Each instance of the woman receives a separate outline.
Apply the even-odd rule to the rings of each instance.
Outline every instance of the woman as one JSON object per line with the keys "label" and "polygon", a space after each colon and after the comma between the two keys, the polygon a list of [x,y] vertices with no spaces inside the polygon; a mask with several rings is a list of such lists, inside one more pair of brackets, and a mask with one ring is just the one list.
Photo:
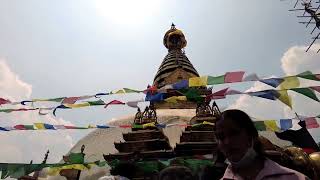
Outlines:
{"label": "woman", "polygon": [[304,175],[296,171],[284,167],[269,159],[265,158],[262,152],[261,144],[258,140],[258,133],[251,119],[245,112],[238,110],[225,110],[222,114],[220,119],[216,123],[216,131],[215,131],[219,149],[226,157],[230,164],[227,168],[222,179],[241,180],[254,180],[285,179],[296,180],[309,179]]}

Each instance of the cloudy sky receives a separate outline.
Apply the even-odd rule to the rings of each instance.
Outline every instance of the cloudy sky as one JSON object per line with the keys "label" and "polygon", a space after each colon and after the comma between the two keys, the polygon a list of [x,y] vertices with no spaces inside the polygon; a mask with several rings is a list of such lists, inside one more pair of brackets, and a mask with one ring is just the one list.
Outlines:
{"label": "cloudy sky", "polygon": [[[307,53],[303,52],[311,41],[310,28],[306,29],[295,16],[302,14],[288,12],[295,2],[274,0],[202,0],[191,2],[180,0],[173,1],[165,0],[58,0],[54,1],[42,0],[19,1],[15,0],[1,0],[0,6],[0,96],[14,100],[23,100],[33,98],[47,98],[93,94],[125,87],[136,89],[143,89],[150,84],[167,51],[162,43],[162,39],[172,22],[183,31],[188,42],[186,54],[201,75],[221,75],[228,71],[242,70],[251,73],[256,73],[262,77],[293,75],[308,70],[320,74],[320,54],[314,53],[320,45],[316,45]],[[0,134],[0,158],[2,162],[28,162],[32,159],[39,163],[47,149],[51,150],[50,162],[58,162],[65,153],[82,137],[88,134],[91,130],[66,130],[62,131],[5,132]],[[32,112],[0,114],[0,124],[4,126],[42,122],[81,125],[106,123],[108,120],[134,113],[135,109],[124,106],[115,106],[105,109],[101,107],[85,108],[74,110],[62,110],[57,113],[57,117],[50,115],[40,116]],[[217,101],[223,107],[236,107],[247,111],[252,116],[265,119],[293,117],[293,112],[281,103],[243,96],[234,96],[226,100]],[[292,93],[295,112],[304,115],[318,115],[319,104],[299,95]],[[270,88],[259,83],[250,83],[243,85],[231,85],[236,89],[256,89]],[[112,96],[104,100],[118,99],[123,100],[134,99],[138,96]],[[319,129],[311,131],[317,141],[320,141]]]}

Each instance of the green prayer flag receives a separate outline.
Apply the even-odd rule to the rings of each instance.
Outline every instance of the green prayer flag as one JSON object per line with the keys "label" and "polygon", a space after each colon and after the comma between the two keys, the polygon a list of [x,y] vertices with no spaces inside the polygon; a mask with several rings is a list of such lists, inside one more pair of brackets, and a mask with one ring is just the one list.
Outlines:
{"label": "green prayer flag", "polygon": [[184,90],[180,90],[180,91],[183,95],[187,97],[187,100],[192,101],[198,102],[202,102],[204,101],[204,97],[202,97],[197,89],[189,88],[191,89]]}
{"label": "green prayer flag", "polygon": [[291,90],[306,96],[314,100],[319,102],[319,100],[313,90],[309,88],[295,88],[291,89]]}
{"label": "green prayer flag", "polygon": [[223,84],[224,82],[224,77],[226,76],[223,75],[219,76],[215,76],[217,77],[209,76],[208,75],[207,84],[208,85]]}
{"label": "green prayer flag", "polygon": [[257,130],[260,131],[266,131],[266,127],[264,121],[254,121],[254,124]]}
{"label": "green prayer flag", "polygon": [[142,92],[137,90],[127,88],[123,88],[126,94],[127,93],[137,93]]}
{"label": "green prayer flag", "polygon": [[143,128],[143,125],[135,124],[133,124],[133,128]]}
{"label": "green prayer flag", "polygon": [[316,75],[315,75],[310,71],[306,71],[304,72],[299,74],[296,76],[302,78],[306,79],[319,81],[320,79],[317,78]]}
{"label": "green prayer flag", "polygon": [[66,98],[64,97],[59,97],[61,98],[56,98],[48,99],[48,101],[60,102],[64,99]]}
{"label": "green prayer flag", "polygon": [[91,105],[90,106],[105,105],[105,102],[101,100],[96,100],[98,101],[89,101],[87,102]]}
{"label": "green prayer flag", "polygon": [[34,126],[32,125],[24,125],[25,129],[28,130],[34,130]]}
{"label": "green prayer flag", "polygon": [[0,109],[0,113],[1,112],[9,113],[13,111],[12,109]]}
{"label": "green prayer flag", "polygon": [[189,168],[194,172],[198,172],[204,167],[208,165],[213,165],[213,161],[204,159],[186,159],[184,165]]}
{"label": "green prayer flag", "polygon": [[67,156],[64,156],[64,161],[69,163],[72,164],[83,164],[84,162],[84,154],[82,153],[71,153]]}

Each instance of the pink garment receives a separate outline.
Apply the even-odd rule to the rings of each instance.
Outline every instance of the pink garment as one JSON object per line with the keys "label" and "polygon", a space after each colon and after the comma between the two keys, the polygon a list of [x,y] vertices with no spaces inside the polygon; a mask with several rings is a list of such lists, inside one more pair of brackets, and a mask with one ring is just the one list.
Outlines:
{"label": "pink garment", "polygon": [[[303,174],[294,170],[284,167],[273,161],[269,159],[267,159],[264,164],[264,168],[260,171],[255,180],[307,180],[310,179]],[[230,165],[229,165],[226,170],[224,176],[220,179],[223,180],[244,180],[243,178],[238,175],[233,173]]]}

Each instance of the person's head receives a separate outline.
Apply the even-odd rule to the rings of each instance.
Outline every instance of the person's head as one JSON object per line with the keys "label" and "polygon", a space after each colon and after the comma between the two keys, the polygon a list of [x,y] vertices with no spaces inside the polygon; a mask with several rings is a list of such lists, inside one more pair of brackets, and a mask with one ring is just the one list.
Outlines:
{"label": "person's head", "polygon": [[114,176],[120,176],[125,177],[129,179],[132,179],[134,177],[136,170],[137,172],[137,167],[133,164],[135,163],[129,162],[120,162],[118,165],[110,170],[110,174]]}
{"label": "person's head", "polygon": [[258,136],[258,133],[250,117],[244,112],[240,110],[233,109],[231,110],[227,110],[222,113],[220,119],[216,123],[216,129],[215,131],[219,149],[226,157],[230,162],[238,162],[243,161],[244,157],[249,158],[246,156],[254,156],[255,152],[260,154],[260,145],[257,140]]}
{"label": "person's head", "polygon": [[170,166],[160,171],[159,176],[159,180],[192,180],[197,179],[196,176],[193,175],[191,170],[189,168],[182,166]]}

